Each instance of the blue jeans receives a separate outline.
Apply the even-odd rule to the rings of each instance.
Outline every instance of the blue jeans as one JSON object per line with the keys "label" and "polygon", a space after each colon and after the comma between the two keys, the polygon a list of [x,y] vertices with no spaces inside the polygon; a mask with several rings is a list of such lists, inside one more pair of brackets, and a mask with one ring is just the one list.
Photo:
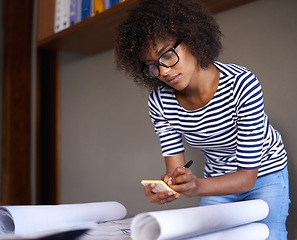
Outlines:
{"label": "blue jeans", "polygon": [[289,193],[288,175],[287,166],[284,169],[274,173],[258,178],[255,185],[253,189],[247,192],[232,195],[220,196],[212,196],[202,197],[200,202],[200,206],[219,204],[226,203],[248,200],[259,199],[266,201],[269,207],[269,214],[264,220],[260,221],[264,223],[269,227],[269,240],[287,240],[287,233],[285,223],[288,215],[289,205],[290,204]]}

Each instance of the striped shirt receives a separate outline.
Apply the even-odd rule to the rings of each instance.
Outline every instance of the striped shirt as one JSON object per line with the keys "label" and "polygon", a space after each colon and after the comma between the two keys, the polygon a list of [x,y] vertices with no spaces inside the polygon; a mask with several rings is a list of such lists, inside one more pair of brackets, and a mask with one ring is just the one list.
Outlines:
{"label": "striped shirt", "polygon": [[204,153],[205,159],[204,177],[214,177],[219,176],[236,171],[237,168],[248,169],[252,169],[259,168],[258,177],[283,169],[287,164],[287,155],[280,134],[269,123],[268,118],[264,111],[263,95],[260,83],[253,73],[243,67],[232,64],[223,64],[219,62],[213,63],[218,69],[220,73],[220,78],[218,88],[212,99],[203,107],[196,110],[186,110],[178,103],[173,88],[164,85],[151,92],[148,103],[149,105],[150,116],[160,140],[163,157],[172,156],[184,152],[184,148],[182,138],[192,147],[200,150]]}

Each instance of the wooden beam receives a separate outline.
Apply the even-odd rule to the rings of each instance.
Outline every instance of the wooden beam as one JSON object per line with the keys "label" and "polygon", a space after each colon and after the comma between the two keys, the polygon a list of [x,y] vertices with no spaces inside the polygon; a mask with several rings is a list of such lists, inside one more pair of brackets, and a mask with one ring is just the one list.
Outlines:
{"label": "wooden beam", "polygon": [[31,56],[32,32],[33,0],[14,1],[8,0],[3,0],[3,48],[4,52],[3,59],[3,73],[2,126],[2,180],[1,203],[6,204],[31,204],[30,149],[30,117],[31,93],[30,89],[31,85]]}

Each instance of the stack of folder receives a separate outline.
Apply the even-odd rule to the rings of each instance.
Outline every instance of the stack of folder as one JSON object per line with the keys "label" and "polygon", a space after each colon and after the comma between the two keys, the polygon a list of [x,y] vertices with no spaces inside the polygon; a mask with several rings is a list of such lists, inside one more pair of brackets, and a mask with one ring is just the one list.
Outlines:
{"label": "stack of folder", "polygon": [[55,11],[55,17],[54,32],[56,33],[65,29],[72,25],[77,23],[102,12],[126,0],[56,0]]}

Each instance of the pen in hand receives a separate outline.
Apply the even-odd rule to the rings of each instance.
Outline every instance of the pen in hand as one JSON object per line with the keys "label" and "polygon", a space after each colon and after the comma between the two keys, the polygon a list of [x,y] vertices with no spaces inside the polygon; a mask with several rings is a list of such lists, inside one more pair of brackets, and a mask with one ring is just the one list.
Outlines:
{"label": "pen in hand", "polygon": [[193,160],[190,160],[190,161],[186,163],[183,167],[184,168],[188,168],[193,164]]}
{"label": "pen in hand", "polygon": [[[187,162],[183,167],[184,168],[188,168],[193,164],[193,160],[191,160]],[[172,184],[172,178],[171,176],[168,180],[167,184],[170,185]]]}

